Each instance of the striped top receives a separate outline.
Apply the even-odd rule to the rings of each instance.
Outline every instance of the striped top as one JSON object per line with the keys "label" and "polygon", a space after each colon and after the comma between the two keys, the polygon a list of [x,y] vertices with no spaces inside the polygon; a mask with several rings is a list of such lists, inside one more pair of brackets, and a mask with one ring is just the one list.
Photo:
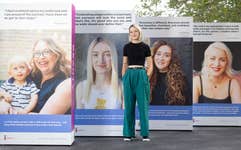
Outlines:
{"label": "striped top", "polygon": [[31,98],[31,97],[33,94],[37,94],[39,91],[33,81],[27,79],[24,85],[20,86],[16,85],[13,78],[10,78],[10,79],[4,82],[0,87],[0,89],[6,91],[4,92],[8,92],[12,97],[11,107],[12,106],[14,108],[21,108],[23,109],[29,105]]}

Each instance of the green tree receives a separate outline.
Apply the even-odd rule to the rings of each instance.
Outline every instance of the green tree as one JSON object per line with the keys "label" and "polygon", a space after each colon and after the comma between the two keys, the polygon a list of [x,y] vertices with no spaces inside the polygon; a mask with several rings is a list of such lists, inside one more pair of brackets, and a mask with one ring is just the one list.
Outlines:
{"label": "green tree", "polygon": [[[239,0],[169,0],[168,5],[169,9],[174,9],[176,12],[175,16],[191,16],[193,17],[195,22],[241,22],[241,1]],[[146,15],[147,14],[151,14],[153,10],[149,8],[152,8],[153,6],[157,6],[161,4],[161,1],[151,0],[140,0],[143,7],[143,10],[138,11],[140,12],[144,11]],[[160,11],[161,13],[157,15],[149,15],[152,16],[160,16],[163,11]],[[138,14],[142,16],[142,14],[138,12]],[[155,11],[153,12],[158,12],[158,10],[154,10]]]}
{"label": "green tree", "polygon": [[139,16],[160,16],[163,12],[164,11],[160,10],[161,0],[140,0],[140,2],[138,6],[137,4],[135,11],[136,9],[136,14]]}
{"label": "green tree", "polygon": [[180,16],[193,16],[195,22],[201,22],[241,22],[241,1],[239,0],[170,0],[169,3],[169,7],[172,8],[177,9]]}

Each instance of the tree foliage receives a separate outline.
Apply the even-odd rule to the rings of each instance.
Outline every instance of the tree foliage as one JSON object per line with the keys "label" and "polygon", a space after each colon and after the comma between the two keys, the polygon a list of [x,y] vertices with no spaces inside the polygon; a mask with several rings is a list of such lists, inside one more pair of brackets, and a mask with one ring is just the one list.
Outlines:
{"label": "tree foliage", "polygon": [[[174,16],[191,16],[193,17],[195,22],[241,22],[241,1],[239,0],[169,0],[168,5],[169,9],[174,9],[178,13]],[[142,6],[143,6],[143,10],[141,10],[141,12],[145,10],[145,14],[153,14],[151,13],[153,10],[151,9],[154,5],[156,6],[162,3],[160,2],[162,1],[152,0],[141,0]],[[153,12],[158,12],[158,10],[154,10],[155,11]],[[158,16],[162,15],[159,12]],[[139,15],[143,15],[140,12]]]}
{"label": "tree foliage", "polygon": [[213,21],[220,22],[241,22],[241,1],[239,0],[170,0],[169,3],[169,7],[172,8],[177,9],[179,13],[179,15],[184,16],[193,16],[194,20],[194,21],[199,22],[215,22]]}
{"label": "tree foliage", "polygon": [[161,0],[140,0],[140,5],[136,6],[136,11],[138,16],[160,16],[163,12],[163,11],[159,9],[161,4]]}

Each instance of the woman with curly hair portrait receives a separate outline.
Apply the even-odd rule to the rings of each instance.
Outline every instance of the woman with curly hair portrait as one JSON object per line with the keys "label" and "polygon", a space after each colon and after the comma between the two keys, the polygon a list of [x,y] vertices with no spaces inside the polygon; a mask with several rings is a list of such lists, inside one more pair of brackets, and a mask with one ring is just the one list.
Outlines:
{"label": "woman with curly hair portrait", "polygon": [[150,80],[151,92],[151,100],[150,105],[186,105],[189,97],[188,95],[186,78],[182,69],[180,61],[177,55],[175,50],[171,45],[164,41],[160,40],[154,42],[152,49],[153,55],[153,73]]}

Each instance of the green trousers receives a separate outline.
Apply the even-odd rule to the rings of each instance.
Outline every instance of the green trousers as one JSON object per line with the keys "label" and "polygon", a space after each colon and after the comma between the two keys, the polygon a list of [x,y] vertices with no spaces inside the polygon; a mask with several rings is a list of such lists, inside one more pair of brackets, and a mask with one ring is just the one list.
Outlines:
{"label": "green trousers", "polygon": [[135,69],[129,68],[123,77],[124,97],[124,107],[125,105],[124,115],[123,136],[128,137],[134,137],[135,135],[135,116],[136,100],[138,106],[140,119],[141,131],[141,136],[149,136],[149,126],[148,113],[150,94],[150,85],[147,74],[145,69]]}

